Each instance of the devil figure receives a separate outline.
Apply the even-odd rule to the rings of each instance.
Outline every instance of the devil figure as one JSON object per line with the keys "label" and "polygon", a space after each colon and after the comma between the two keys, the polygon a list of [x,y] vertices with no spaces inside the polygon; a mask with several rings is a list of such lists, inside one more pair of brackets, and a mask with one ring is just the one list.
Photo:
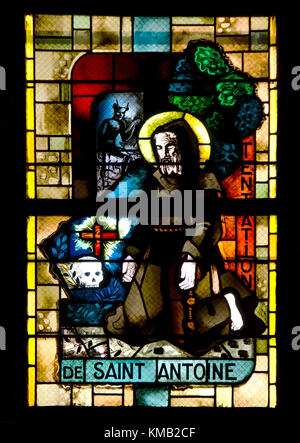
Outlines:
{"label": "devil figure", "polygon": [[98,134],[98,146],[101,152],[112,154],[119,154],[126,144],[130,144],[130,142],[133,137],[136,126],[140,123],[140,119],[134,119],[130,124],[126,120],[125,115],[129,108],[128,104],[125,106],[120,106],[117,99],[113,106],[114,113],[112,118],[106,119],[101,124]]}

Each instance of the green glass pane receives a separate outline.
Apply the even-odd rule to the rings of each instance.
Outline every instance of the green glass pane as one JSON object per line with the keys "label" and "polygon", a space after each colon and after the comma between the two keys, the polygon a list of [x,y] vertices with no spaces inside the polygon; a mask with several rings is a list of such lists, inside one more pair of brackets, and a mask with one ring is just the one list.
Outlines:
{"label": "green glass pane", "polygon": [[268,352],[268,340],[266,339],[257,339],[256,342],[256,350],[257,354],[267,354]]}
{"label": "green glass pane", "polygon": [[58,38],[44,37],[40,37],[35,39],[35,48],[38,50],[71,50],[72,48],[72,39],[70,38]]}
{"label": "green glass pane", "polygon": [[256,293],[258,298],[265,298],[265,300],[268,296],[268,264],[257,264],[256,267]]}
{"label": "green glass pane", "polygon": [[256,245],[259,246],[267,246],[268,244],[268,217],[266,216],[257,216],[256,219]]}
{"label": "green glass pane", "polygon": [[[259,301],[255,311],[256,316],[260,318],[265,324],[267,327],[268,325],[268,302],[266,301]],[[263,334],[266,335],[268,334],[268,327],[264,332]]]}
{"label": "green glass pane", "polygon": [[75,30],[74,33],[74,49],[79,50],[90,49],[90,31],[88,30]]}
{"label": "green glass pane", "polygon": [[257,247],[256,250],[256,258],[260,260],[268,260],[268,247]]}
{"label": "green glass pane", "polygon": [[251,35],[251,50],[268,50],[268,32],[266,31],[261,31],[259,32],[252,32]]}
{"label": "green glass pane", "polygon": [[149,386],[144,386],[142,387],[136,387],[135,398],[136,402],[135,402],[137,406],[160,407],[167,407],[169,399],[169,390],[168,386],[155,387]]}
{"label": "green glass pane", "polygon": [[79,29],[86,29],[90,28],[90,16],[86,15],[74,15],[73,20],[73,24],[74,28]]}
{"label": "green glass pane", "polygon": [[61,101],[66,102],[70,102],[71,100],[71,85],[66,83],[62,83],[61,86]]}
{"label": "green glass pane", "polygon": [[50,137],[50,150],[70,150],[71,148],[71,139],[68,137]]}
{"label": "green glass pane", "polygon": [[256,183],[256,198],[268,198],[268,183]]}

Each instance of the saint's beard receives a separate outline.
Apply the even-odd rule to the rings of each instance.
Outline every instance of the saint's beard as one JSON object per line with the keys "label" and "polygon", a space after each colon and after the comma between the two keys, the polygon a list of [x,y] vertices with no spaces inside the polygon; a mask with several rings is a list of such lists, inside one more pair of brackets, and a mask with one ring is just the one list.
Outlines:
{"label": "saint's beard", "polygon": [[181,160],[181,158],[179,154],[176,153],[172,155],[161,159],[160,168],[161,171],[163,175],[173,175],[171,174],[178,175],[182,175],[182,165],[180,164]]}

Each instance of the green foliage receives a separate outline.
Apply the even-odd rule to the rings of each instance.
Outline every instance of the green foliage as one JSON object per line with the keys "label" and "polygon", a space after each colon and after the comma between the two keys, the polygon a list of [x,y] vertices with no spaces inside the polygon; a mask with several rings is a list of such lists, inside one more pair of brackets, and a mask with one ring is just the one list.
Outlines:
{"label": "green foliage", "polygon": [[195,114],[202,115],[206,113],[208,109],[214,105],[214,96],[206,97],[208,96],[194,96],[184,95],[186,96],[169,95],[168,98],[170,103],[177,105],[179,109]]}
{"label": "green foliage", "polygon": [[216,88],[219,93],[217,98],[222,106],[233,106],[236,102],[238,97],[245,95],[252,95],[254,92],[254,87],[251,83],[246,81],[243,77],[235,73],[231,73],[218,82]]}
{"label": "green foliage", "polygon": [[217,111],[213,111],[211,115],[206,118],[206,123],[209,129],[215,131],[217,131],[223,128],[224,124],[224,120],[221,114]]}
{"label": "green foliage", "polygon": [[199,46],[195,53],[195,62],[201,72],[205,72],[211,75],[223,75],[229,72],[229,67],[226,60],[222,56],[217,50],[211,47],[207,46]]}

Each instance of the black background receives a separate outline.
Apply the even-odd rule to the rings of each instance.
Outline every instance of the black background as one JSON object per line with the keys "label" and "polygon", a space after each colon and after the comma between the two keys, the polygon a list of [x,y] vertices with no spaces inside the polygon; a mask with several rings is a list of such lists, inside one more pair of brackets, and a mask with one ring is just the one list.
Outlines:
{"label": "black background", "polygon": [[[225,420],[224,434],[236,435],[232,428],[236,417],[244,427],[243,436],[248,433],[249,419],[258,418],[261,426],[266,427],[267,423],[278,424],[280,418],[286,417],[285,432],[292,426],[297,426],[300,394],[300,351],[292,351],[292,327],[300,324],[299,256],[300,251],[299,230],[299,203],[300,92],[292,89],[292,68],[300,64],[300,51],[299,18],[294,6],[285,3],[277,7],[248,4],[199,6],[199,4],[187,7],[178,4],[170,9],[167,5],[158,7],[152,3],[148,7],[123,5],[114,7],[92,4],[87,7],[66,6],[64,1],[64,7],[55,5],[5,5],[1,12],[0,39],[0,65],[5,67],[7,74],[7,90],[0,92],[0,182],[1,197],[0,266],[1,273],[0,300],[0,325],[5,327],[7,335],[7,351],[0,351],[0,423],[16,424],[45,423],[49,426],[55,420],[62,423],[90,423],[96,420],[99,436],[103,435],[104,426],[123,424],[128,427],[141,424],[172,425],[188,424],[209,428],[220,419]],[[68,202],[59,202],[58,211],[47,202],[25,202],[25,92],[24,51],[24,13],[65,13],[109,15],[216,15],[223,16],[238,15],[276,15],[278,28],[278,74],[279,96],[278,129],[279,136],[278,169],[278,197],[268,205],[261,201],[255,202],[245,201],[244,210],[251,214],[278,213],[279,229],[277,313],[278,373],[278,407],[272,410],[260,408],[223,409],[199,408],[173,408],[169,410],[158,408],[137,409],[133,408],[26,408],[26,401],[26,234],[26,216],[34,213],[81,214],[93,209],[82,202],[82,206]],[[231,208],[233,214],[238,209],[234,201]]]}

